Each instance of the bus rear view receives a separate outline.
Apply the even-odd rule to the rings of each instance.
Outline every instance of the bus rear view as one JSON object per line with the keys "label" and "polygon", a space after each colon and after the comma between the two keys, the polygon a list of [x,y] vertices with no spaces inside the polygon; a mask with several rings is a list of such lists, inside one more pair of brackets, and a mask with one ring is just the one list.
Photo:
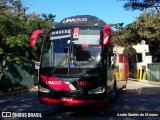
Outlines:
{"label": "bus rear view", "polygon": [[[68,106],[83,105],[88,106],[92,105],[97,106],[102,106],[107,103],[110,99],[114,98],[117,90],[117,83],[115,74],[115,65],[116,57],[113,53],[113,47],[110,43],[110,37],[111,31],[110,26],[103,21],[94,16],[84,15],[82,16],[75,16],[64,19],[59,23],[49,30],[43,42],[42,49],[39,73],[39,80],[38,93],[39,101],[44,104],[61,105]],[[36,34],[32,34],[30,44],[33,48],[37,38],[33,39]],[[42,32],[37,32],[36,37],[41,33]],[[124,80],[120,80],[125,84],[126,83]]]}

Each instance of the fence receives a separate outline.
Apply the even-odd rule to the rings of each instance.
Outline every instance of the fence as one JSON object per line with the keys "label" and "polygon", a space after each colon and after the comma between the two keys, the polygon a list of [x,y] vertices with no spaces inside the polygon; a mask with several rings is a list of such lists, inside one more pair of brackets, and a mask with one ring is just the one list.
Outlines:
{"label": "fence", "polygon": [[7,71],[6,69],[2,71],[4,72],[5,70],[5,75],[6,75],[8,79],[7,79],[11,89],[14,88],[16,89],[25,88],[33,87],[34,86],[34,82],[33,73],[32,65],[27,63],[25,63],[20,65],[16,64],[9,64],[7,67]]}
{"label": "fence", "polygon": [[152,81],[160,81],[160,63],[151,63],[153,64],[149,64],[148,69],[149,67],[148,74],[148,79]]}

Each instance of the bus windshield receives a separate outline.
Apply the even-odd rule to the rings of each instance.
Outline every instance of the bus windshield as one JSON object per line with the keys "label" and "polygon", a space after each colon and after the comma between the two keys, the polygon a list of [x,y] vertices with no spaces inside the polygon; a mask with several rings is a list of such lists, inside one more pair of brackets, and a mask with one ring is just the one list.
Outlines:
{"label": "bus windshield", "polygon": [[85,68],[94,68],[100,65],[101,64],[100,59],[101,51],[102,49],[100,43],[100,30],[86,29],[82,28],[84,29],[79,29],[78,34],[74,34],[74,36],[72,32],[74,30],[70,29],[56,29],[50,32],[50,34],[46,40],[46,41],[43,48],[42,61],[42,68],[48,67],[61,68],[67,68],[68,66],[71,68],[80,68],[78,67]]}

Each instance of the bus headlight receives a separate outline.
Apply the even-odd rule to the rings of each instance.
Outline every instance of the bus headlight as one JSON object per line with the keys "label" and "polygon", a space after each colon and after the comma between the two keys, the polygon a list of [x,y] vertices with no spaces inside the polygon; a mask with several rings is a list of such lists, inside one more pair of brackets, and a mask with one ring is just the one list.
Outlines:
{"label": "bus headlight", "polygon": [[88,92],[88,94],[100,94],[105,92],[105,88],[106,87],[103,86],[99,87]]}
{"label": "bus headlight", "polygon": [[51,91],[45,88],[40,85],[38,87],[38,91],[40,92],[49,93]]}

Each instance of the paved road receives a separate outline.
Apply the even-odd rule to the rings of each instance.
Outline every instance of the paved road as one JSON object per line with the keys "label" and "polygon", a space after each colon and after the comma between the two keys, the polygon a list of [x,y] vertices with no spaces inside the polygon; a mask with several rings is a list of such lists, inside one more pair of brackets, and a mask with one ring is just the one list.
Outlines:
{"label": "paved road", "polygon": [[[10,112],[17,112],[21,113],[30,112],[38,112],[42,113],[42,116],[43,120],[46,116],[48,120],[48,118],[51,117],[55,119],[57,118],[62,119],[76,119],[81,120],[81,119],[85,120],[92,119],[104,119],[108,118],[109,120],[116,119],[127,119],[125,120],[132,119],[145,119],[149,120],[154,119],[158,119],[158,117],[129,117],[139,115],[142,113],[144,113],[140,115],[148,116],[151,115],[157,115],[159,112],[159,118],[160,116],[160,86],[152,85],[144,83],[129,80],[128,84],[126,89],[123,89],[118,95],[114,102],[108,104],[104,109],[93,108],[67,107],[53,106],[40,104],[38,101],[37,96],[37,92],[33,91],[33,92],[22,93],[14,95],[8,96],[1,96],[0,101],[0,111],[3,112],[5,111]],[[17,120],[21,119],[18,117],[13,118],[7,118],[7,119],[13,119]],[[111,117],[113,116],[117,116],[117,115],[122,116],[126,116],[124,117]]]}

